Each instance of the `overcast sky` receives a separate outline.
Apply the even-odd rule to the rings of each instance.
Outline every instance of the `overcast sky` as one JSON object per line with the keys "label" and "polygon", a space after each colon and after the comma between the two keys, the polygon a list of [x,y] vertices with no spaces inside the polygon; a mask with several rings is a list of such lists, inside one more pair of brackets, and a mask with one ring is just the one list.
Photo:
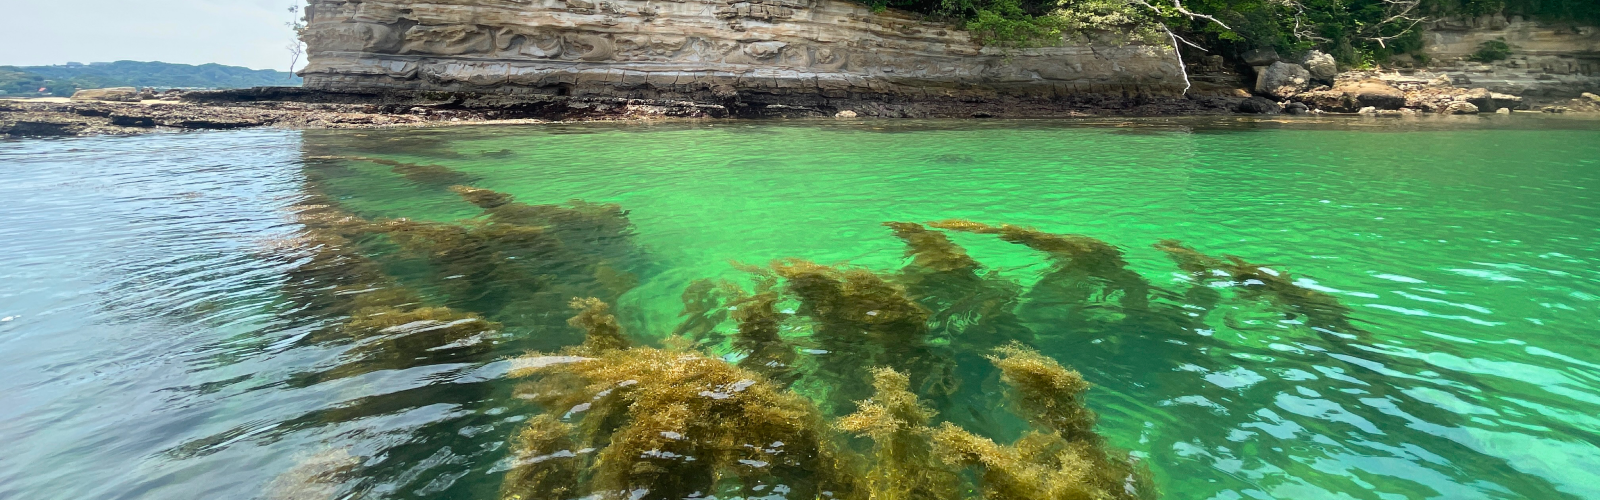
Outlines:
{"label": "overcast sky", "polygon": [[293,39],[290,29],[283,24],[295,18],[286,10],[299,0],[0,0],[0,65],[42,65],[129,60],[197,64],[216,63],[262,69],[287,70],[291,56],[285,48]]}

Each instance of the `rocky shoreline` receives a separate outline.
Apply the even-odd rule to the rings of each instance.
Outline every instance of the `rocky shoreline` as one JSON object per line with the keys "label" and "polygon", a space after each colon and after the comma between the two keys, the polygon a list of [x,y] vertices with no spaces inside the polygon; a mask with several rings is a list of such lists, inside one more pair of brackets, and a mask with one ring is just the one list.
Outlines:
{"label": "rocky shoreline", "polygon": [[631,121],[671,119],[858,118],[1058,118],[1115,115],[1145,116],[1231,113],[1238,107],[1239,97],[1164,98],[1141,96],[1089,96],[1037,97],[993,96],[985,99],[925,97],[834,100],[735,94],[715,103],[674,100],[418,91],[336,92],[299,88],[273,87],[160,95],[97,94],[70,100],[0,100],[0,136],[27,137],[125,135],[178,130],[217,130],[262,127],[298,129],[332,129],[445,126],[471,124],[516,124],[586,121]]}
{"label": "rocky shoreline", "polygon": [[1395,74],[1352,72],[1337,75],[1331,85],[1257,86],[1258,96],[1226,85],[1206,84],[1184,98],[1103,95],[1028,97],[995,95],[986,98],[892,97],[833,99],[739,93],[714,103],[673,100],[417,91],[337,92],[291,87],[279,87],[163,94],[95,91],[71,99],[0,100],[0,137],[59,137],[139,134],[163,131],[218,130],[263,127],[294,129],[345,129],[598,121],[635,121],[677,119],[851,118],[1069,118],[1103,116],[1159,116],[1225,114],[1351,114],[1398,115],[1422,113],[1461,114],[1499,111],[1600,112],[1600,97],[1593,94],[1551,105],[1537,105],[1521,97],[1453,86],[1449,80],[1412,81]]}

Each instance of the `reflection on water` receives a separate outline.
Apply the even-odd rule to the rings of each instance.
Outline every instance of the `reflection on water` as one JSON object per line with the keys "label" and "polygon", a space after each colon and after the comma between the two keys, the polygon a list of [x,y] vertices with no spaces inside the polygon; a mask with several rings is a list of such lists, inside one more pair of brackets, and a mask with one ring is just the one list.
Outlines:
{"label": "reflection on water", "polygon": [[1266,123],[1225,119],[1058,125],[1039,122],[618,126],[338,132],[249,132],[0,144],[0,197],[0,344],[0,435],[18,451],[0,466],[0,497],[575,498],[593,494],[650,498],[1073,498],[1084,495],[1186,498],[1590,498],[1600,493],[1600,347],[1597,343],[1600,133],[1583,122],[1418,122],[1397,133],[1365,133],[1366,121]]}

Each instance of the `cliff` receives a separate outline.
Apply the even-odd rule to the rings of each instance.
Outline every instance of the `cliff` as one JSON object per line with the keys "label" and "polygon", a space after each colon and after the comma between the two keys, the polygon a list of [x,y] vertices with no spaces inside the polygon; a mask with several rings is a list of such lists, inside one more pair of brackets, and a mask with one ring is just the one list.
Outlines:
{"label": "cliff", "polygon": [[810,106],[844,102],[944,101],[969,102],[1007,98],[1080,99],[1088,95],[1139,99],[1181,96],[1185,81],[1170,47],[1125,44],[1077,45],[1007,51],[982,46],[963,31],[893,12],[874,13],[862,5],[836,0],[593,0],[311,0],[305,37],[311,64],[302,73],[308,88],[339,91],[490,91],[503,95],[684,99],[702,102],[752,101]]}
{"label": "cliff", "polygon": [[[1437,74],[1448,74],[1459,85],[1486,88],[1491,91],[1546,98],[1571,98],[1585,92],[1600,92],[1600,28],[1527,20],[1519,16],[1486,15],[1481,17],[1446,19],[1434,22],[1424,34],[1424,52],[1430,56],[1426,69]],[[1504,41],[1509,51],[1505,60],[1487,62],[1472,61],[1472,57],[1485,42]]]}

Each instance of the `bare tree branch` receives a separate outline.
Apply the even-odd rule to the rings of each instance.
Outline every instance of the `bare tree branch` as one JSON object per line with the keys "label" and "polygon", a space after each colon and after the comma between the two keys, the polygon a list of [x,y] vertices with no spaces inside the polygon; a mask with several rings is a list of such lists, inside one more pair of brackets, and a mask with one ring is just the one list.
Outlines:
{"label": "bare tree branch", "polygon": [[[1192,84],[1187,73],[1187,68],[1181,53],[1181,44],[1193,47],[1204,52],[1208,52],[1204,48],[1179,36],[1169,27],[1158,19],[1156,22],[1171,39],[1175,56],[1185,83],[1183,96],[1192,88]],[[1205,19],[1231,31],[1231,27],[1212,16],[1192,12],[1186,9],[1181,5],[1180,0],[1172,0],[1175,10],[1192,20],[1197,19]],[[1127,0],[1128,2],[1140,5],[1154,12],[1158,17],[1165,14],[1161,9],[1149,3],[1145,0]]]}

